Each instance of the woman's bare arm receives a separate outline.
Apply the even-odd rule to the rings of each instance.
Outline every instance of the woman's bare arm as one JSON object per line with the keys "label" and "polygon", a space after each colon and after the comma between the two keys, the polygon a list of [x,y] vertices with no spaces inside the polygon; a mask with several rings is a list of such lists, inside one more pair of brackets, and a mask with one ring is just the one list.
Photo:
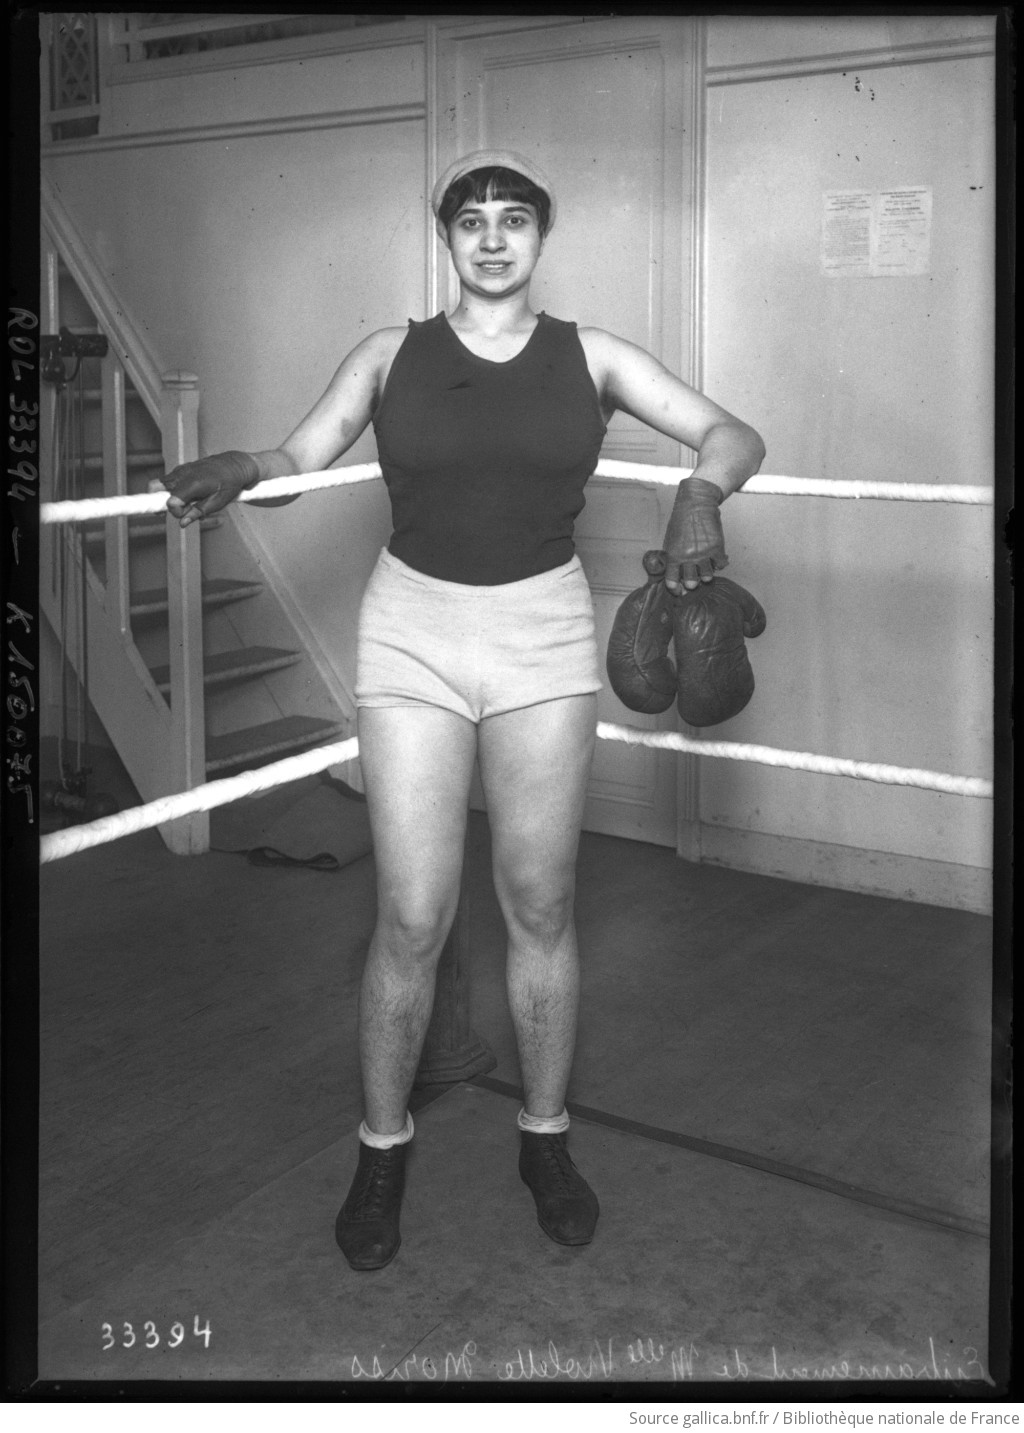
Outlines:
{"label": "woman's bare arm", "polygon": [[764,444],[755,430],[671,373],[644,349],[599,329],[587,329],[580,332],[592,371],[600,376],[599,390],[607,405],[630,414],[656,430],[694,450],[699,456],[692,476],[715,483],[727,497],[757,471],[765,455]]}
{"label": "woman's bare arm", "polygon": [[766,451],[758,432],[675,376],[645,350],[601,330],[587,328],[579,334],[605,411],[618,408],[697,452],[697,461],[690,478],[681,480],[662,546],[669,557],[665,584],[675,593],[712,581],[715,571],[728,565],[718,505],[758,470]]}
{"label": "woman's bare arm", "polygon": [[[161,482],[171,493],[167,508],[185,526],[228,505],[242,491],[266,479],[325,470],[356,442],[371,420],[393,357],[407,330],[394,328],[376,331],[348,353],[321,398],[279,447],[269,450],[212,455],[176,469]],[[280,506],[295,500],[294,496],[256,500],[258,506]]]}

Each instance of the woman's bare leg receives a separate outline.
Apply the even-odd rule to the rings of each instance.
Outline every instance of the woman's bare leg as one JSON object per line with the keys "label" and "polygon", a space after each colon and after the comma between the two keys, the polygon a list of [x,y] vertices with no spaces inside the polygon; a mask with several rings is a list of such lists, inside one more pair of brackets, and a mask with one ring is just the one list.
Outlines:
{"label": "woman's bare leg", "polygon": [[585,695],[554,700],[483,720],[480,730],[480,765],[492,832],[495,887],[508,929],[507,985],[529,1115],[553,1117],[562,1113],[575,1044],[579,991],[579,965],[574,917],[575,869],[584,801],[595,741],[596,696]]}
{"label": "woman's bare leg", "polygon": [[407,1104],[431,1013],[437,963],[457,907],[463,858],[469,791],[476,750],[476,727],[457,713],[431,707],[360,708],[358,718],[360,756],[373,834],[378,888],[378,915],[363,977],[360,998],[360,1045],[367,1127],[378,1136],[394,1135],[405,1126]]}
{"label": "woman's bare leg", "polygon": [[589,695],[555,700],[490,719],[481,724],[480,759],[493,837],[495,885],[508,930],[507,987],[519,1052],[525,1100],[520,1122],[519,1174],[533,1195],[541,1228],[558,1244],[580,1246],[592,1241],[600,1213],[597,1197],[575,1166],[567,1146],[565,1098],[574,1053],[579,994],[579,964],[573,910],[578,841],[596,728],[596,697]]}

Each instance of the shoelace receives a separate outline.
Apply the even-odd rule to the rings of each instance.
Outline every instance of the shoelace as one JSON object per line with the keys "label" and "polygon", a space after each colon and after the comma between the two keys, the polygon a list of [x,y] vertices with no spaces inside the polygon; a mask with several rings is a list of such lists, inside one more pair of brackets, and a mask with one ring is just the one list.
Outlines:
{"label": "shoelace", "polygon": [[353,1192],[350,1217],[354,1219],[375,1219],[380,1217],[393,1173],[395,1158],[390,1150],[376,1151],[375,1157],[365,1166],[359,1185]]}
{"label": "shoelace", "polygon": [[566,1147],[555,1140],[544,1140],[541,1151],[549,1171],[556,1175],[563,1193],[570,1194],[578,1193],[581,1178]]}

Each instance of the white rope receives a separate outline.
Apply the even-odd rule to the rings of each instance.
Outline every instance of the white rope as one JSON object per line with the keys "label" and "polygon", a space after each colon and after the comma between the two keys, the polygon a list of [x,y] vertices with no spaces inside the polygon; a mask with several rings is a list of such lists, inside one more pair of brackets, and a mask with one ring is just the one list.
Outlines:
{"label": "white rope", "polygon": [[[351,738],[229,778],[225,778],[119,813],[41,837],[41,863],[46,863],[197,812],[208,810],[324,770],[358,756],[358,738]],[[823,774],[858,778],[885,784],[912,786],[950,794],[975,797],[992,797],[992,782],[980,779],[737,743],[696,740],[675,732],[657,731],[598,721],[597,738],[652,748],[749,762]]]}
{"label": "white rope", "polygon": [[[936,502],[975,505],[993,505],[994,495],[992,488],[961,484],[921,484],[890,481],[865,481],[806,478],[755,474],[737,492],[745,495],[815,496],[842,499],[873,499]],[[594,476],[672,485],[692,475],[693,469],[655,466],[614,460],[600,460]]]}
{"label": "white rope", "polygon": [[[995,499],[991,488],[959,484],[920,484],[885,481],[871,482],[758,475],[747,480],[740,493],[756,495],[813,496],[844,499],[879,499],[991,506]],[[45,503],[40,506],[40,522],[45,525],[166,512],[167,493],[162,491],[108,498]],[[381,468],[376,462],[300,475],[270,479],[239,495],[243,503],[360,483],[381,478]],[[595,477],[673,485],[692,474],[693,469],[601,460],[595,469]]]}
{"label": "white rope", "polygon": [[164,797],[138,807],[41,837],[40,862],[45,863],[202,811],[207,811],[250,795],[312,775],[355,758],[358,753],[358,739],[350,738],[234,776],[218,779],[187,791]]}
{"label": "white rope", "polygon": [[[41,859],[44,863],[304,777],[353,758],[359,749],[355,737],[230,778],[226,778],[42,838]],[[965,796],[992,797],[992,784],[985,780],[736,743],[698,741],[673,732],[659,732],[601,722],[596,729],[598,737],[655,748],[916,787]],[[741,491],[745,493],[903,500],[992,505],[993,490],[970,486],[804,479],[761,475],[750,478]],[[41,504],[40,517],[44,525],[165,512],[168,495],[159,492],[110,498]],[[370,463],[297,476],[271,479],[240,495],[239,501],[248,502],[370,481],[381,477],[379,464]],[[694,471],[689,469],[603,460],[596,467],[596,476],[674,485]]]}
{"label": "white rope", "polygon": [[[169,494],[162,490],[151,493],[135,494],[108,498],[46,503],[40,506],[40,523],[44,525],[117,517],[165,513]],[[266,498],[286,496],[364,482],[380,478],[382,474],[378,463],[367,463],[343,468],[265,480],[254,488],[241,493],[237,500],[244,503]]]}
{"label": "white rope", "polygon": [[828,775],[838,775],[872,781],[882,784],[910,786],[956,795],[991,798],[993,794],[993,783],[981,778],[957,776],[925,770],[851,760],[748,744],[694,739],[677,732],[655,731],[599,721],[597,728],[597,737],[652,748],[748,762]]}

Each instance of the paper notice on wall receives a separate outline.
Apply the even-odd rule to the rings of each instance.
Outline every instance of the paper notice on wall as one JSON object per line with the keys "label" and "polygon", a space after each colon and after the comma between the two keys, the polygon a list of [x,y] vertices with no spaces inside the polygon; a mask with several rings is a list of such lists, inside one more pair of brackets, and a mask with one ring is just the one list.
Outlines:
{"label": "paper notice on wall", "polygon": [[877,227],[872,272],[876,275],[920,275],[928,272],[930,253],[932,190],[925,187],[882,190],[877,197],[876,215]]}
{"label": "paper notice on wall", "polygon": [[932,190],[924,185],[879,191],[831,191],[825,193],[821,237],[821,268],[826,276],[847,277],[914,276],[929,272],[931,228]]}
{"label": "paper notice on wall", "polygon": [[872,192],[868,191],[826,192],[822,227],[821,258],[823,272],[827,275],[846,276],[871,276],[871,240],[874,205]]}

